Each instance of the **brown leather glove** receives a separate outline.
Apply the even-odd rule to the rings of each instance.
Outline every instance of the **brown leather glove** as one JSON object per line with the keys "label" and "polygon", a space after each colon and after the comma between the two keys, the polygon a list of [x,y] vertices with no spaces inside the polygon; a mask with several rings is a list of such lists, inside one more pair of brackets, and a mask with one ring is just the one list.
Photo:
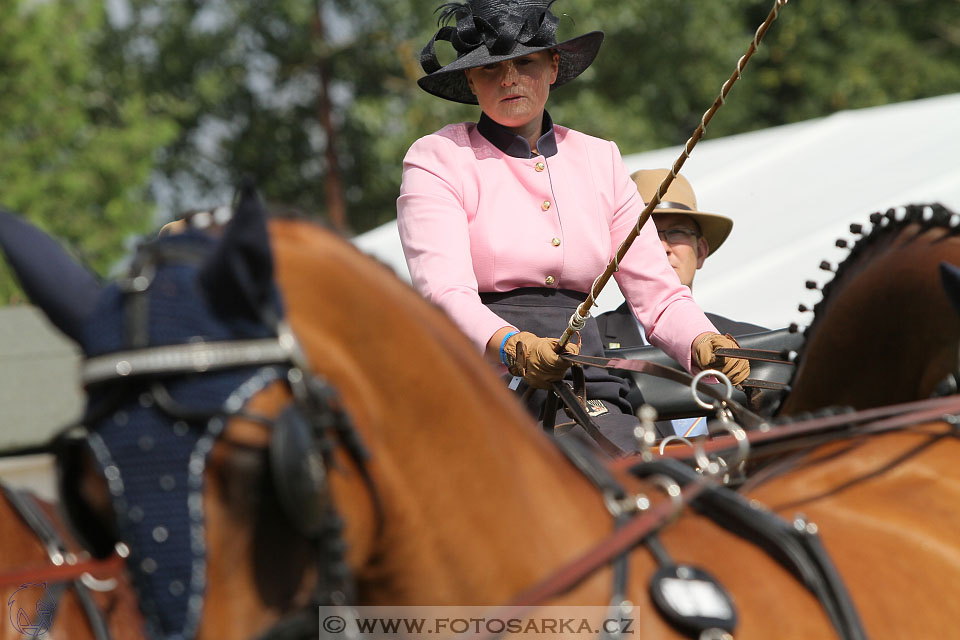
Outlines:
{"label": "brown leather glove", "polygon": [[[503,347],[510,373],[522,377],[530,386],[541,389],[550,389],[550,382],[562,379],[570,364],[561,358],[555,350],[559,340],[555,338],[541,338],[530,332],[522,331],[509,337]],[[563,352],[576,356],[579,352],[579,345],[569,342],[564,347]]]}
{"label": "brown leather glove", "polygon": [[739,348],[737,341],[729,334],[724,335],[718,334],[708,334],[699,340],[694,346],[695,360],[701,369],[717,369],[727,376],[732,384],[736,385],[747,379],[750,373],[750,365],[747,359],[718,356],[714,355],[716,348]]}

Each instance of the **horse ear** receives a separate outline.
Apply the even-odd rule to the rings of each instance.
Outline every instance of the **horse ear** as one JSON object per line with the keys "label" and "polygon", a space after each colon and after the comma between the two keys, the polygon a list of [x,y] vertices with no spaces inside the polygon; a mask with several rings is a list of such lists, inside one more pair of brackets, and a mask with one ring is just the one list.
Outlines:
{"label": "horse ear", "polygon": [[244,181],[239,188],[239,197],[234,214],[215,250],[202,267],[198,275],[200,285],[212,307],[224,315],[237,316],[259,321],[264,319],[273,299],[273,262],[266,222],[267,214],[252,182]]}
{"label": "horse ear", "polygon": [[945,262],[940,262],[940,268],[941,282],[948,299],[956,313],[960,314],[960,268],[952,264]]}
{"label": "horse ear", "polygon": [[58,242],[36,227],[8,212],[0,210],[0,247],[6,255],[9,264],[31,302],[40,308],[57,328],[75,341],[80,342],[83,324],[95,308],[101,289],[98,279],[91,271],[71,257]]}

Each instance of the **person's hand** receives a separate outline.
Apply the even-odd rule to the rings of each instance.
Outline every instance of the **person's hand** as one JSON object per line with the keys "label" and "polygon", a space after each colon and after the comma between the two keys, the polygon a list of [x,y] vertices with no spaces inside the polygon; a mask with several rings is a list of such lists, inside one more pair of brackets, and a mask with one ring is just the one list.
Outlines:
{"label": "person's hand", "polygon": [[715,351],[720,348],[739,348],[737,341],[729,334],[724,335],[713,333],[704,334],[694,343],[693,348],[696,364],[702,369],[717,369],[728,377],[734,386],[747,379],[750,373],[750,365],[747,359],[719,356],[715,355]]}
{"label": "person's hand", "polygon": [[[521,331],[509,337],[503,347],[508,368],[511,374],[522,377],[530,386],[541,389],[550,389],[550,382],[562,379],[570,363],[562,359],[556,351],[559,340],[554,338],[541,338],[530,332]],[[579,354],[579,345],[569,342],[564,347],[563,352],[572,355]]]}

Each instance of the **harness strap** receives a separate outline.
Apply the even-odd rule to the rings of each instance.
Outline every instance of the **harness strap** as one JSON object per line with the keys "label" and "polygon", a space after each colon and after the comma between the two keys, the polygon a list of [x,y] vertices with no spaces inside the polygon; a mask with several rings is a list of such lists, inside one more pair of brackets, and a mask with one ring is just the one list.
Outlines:
{"label": "harness strap", "polygon": [[796,363],[791,361],[784,352],[772,350],[743,348],[719,348],[714,351],[714,354],[719,356],[739,358],[754,361],[758,361],[789,365],[793,365]]}
{"label": "harness strap", "polygon": [[[661,527],[672,518],[674,506],[671,500],[664,500],[645,511],[614,531],[575,559],[524,591],[511,600],[505,607],[521,607],[530,609],[549,598],[565,593],[597,570],[605,566],[618,556],[627,552],[642,541],[647,536]],[[708,484],[704,481],[690,484],[680,494],[681,501],[688,502],[703,491]]]}
{"label": "harness strap", "polygon": [[745,392],[749,389],[769,390],[778,391],[790,390],[790,386],[789,384],[772,381],[748,378],[742,381],[739,386],[743,388]]}
{"label": "harness strap", "polygon": [[54,586],[49,591],[56,601],[61,596],[67,582],[71,583],[87,617],[94,636],[97,640],[110,640],[111,636],[106,621],[93,599],[90,591],[81,579],[84,574],[92,572],[101,573],[105,568],[115,575],[123,571],[123,560],[117,555],[106,561],[100,560],[67,564],[67,546],[33,494],[0,484],[6,498],[44,546],[53,565],[35,569],[19,570],[0,574],[0,586],[17,586],[29,582],[51,582]]}
{"label": "harness strap", "polygon": [[67,565],[52,565],[36,568],[19,569],[0,573],[0,587],[18,586],[27,582],[62,582],[79,580],[85,573],[101,575],[121,575],[125,567],[125,561],[117,554],[105,560],[89,560]]}
{"label": "harness strap", "polygon": [[577,397],[569,386],[560,380],[552,383],[554,392],[563,402],[567,411],[598,445],[604,452],[614,458],[621,457],[627,454],[603,434],[593,422]]}
{"label": "harness strap", "polygon": [[[846,640],[865,640],[866,634],[847,589],[819,539],[815,525],[798,520],[792,525],[773,513],[753,506],[746,498],[728,489],[716,486],[708,486],[689,502],[691,507],[732,533],[760,547],[787,569],[819,600],[840,637]],[[695,471],[673,460],[649,461],[635,466],[632,471],[642,478],[653,473],[666,474],[683,487],[701,486],[700,477]]]}
{"label": "harness strap", "polygon": [[[623,558],[622,569],[618,571],[616,563],[613,568],[615,583],[623,582],[623,594],[626,590],[626,558],[629,551],[670,521],[673,515],[674,504],[666,499],[624,523],[585,552],[516,596],[507,603],[495,609],[489,616],[496,618],[519,617],[534,609],[549,598],[561,595],[573,588],[596,571]],[[701,493],[708,479],[692,484],[683,489],[679,497],[684,503]],[[472,636],[471,640],[499,636],[499,634]],[[561,440],[555,440],[564,452],[566,444]]]}
{"label": "harness strap", "polygon": [[552,442],[578,470],[584,476],[602,493],[607,494],[619,499],[625,496],[627,492],[611,473],[607,465],[596,458],[595,454],[579,441],[567,438],[555,438]]}
{"label": "harness strap", "polygon": [[[628,494],[621,484],[595,456],[592,452],[576,440],[562,438],[555,441],[556,445],[572,464],[606,497],[616,500],[621,500]],[[613,577],[612,593],[609,603],[612,615],[619,614],[623,604],[627,600],[628,556],[626,552],[615,558],[612,563]],[[624,511],[614,513],[614,528],[620,528],[630,520],[631,514]],[[595,428],[578,401],[577,406],[585,422]],[[575,397],[565,383],[554,383],[564,388],[561,392]],[[550,397],[556,399],[557,395],[551,392]],[[569,403],[571,398],[564,398],[565,403]],[[606,440],[598,431],[597,436]]]}
{"label": "harness strap", "polygon": [[291,360],[291,347],[278,338],[263,338],[246,340],[202,342],[152,347],[112,353],[87,359],[82,366],[82,382],[87,386],[119,378],[123,379],[150,376],[163,376],[185,372],[208,372],[231,369],[242,366],[284,364]]}
{"label": "harness strap", "polygon": [[[692,386],[694,378],[685,372],[648,361],[587,356],[575,356],[563,354],[564,359],[574,363],[608,369],[626,370],[661,377],[686,386]],[[731,410],[740,425],[746,428],[762,428],[768,423],[763,417],[751,411],[742,405],[726,397],[713,386],[698,380],[696,387],[699,392],[712,398]]]}
{"label": "harness strap", "polygon": [[[948,396],[852,412],[841,410],[833,414],[747,433],[747,441],[751,448],[751,458],[755,459],[828,442],[901,429],[928,421],[949,420],[950,416],[960,415],[960,396]],[[716,436],[703,444],[704,452],[708,454],[738,448],[738,441],[730,436]],[[672,448],[664,451],[660,457],[682,460],[694,459],[687,448]],[[614,472],[630,467],[631,460],[613,460],[608,465]]]}
{"label": "harness strap", "polygon": [[125,344],[133,348],[147,347],[150,341],[148,320],[150,309],[149,297],[147,292],[155,274],[157,266],[165,263],[176,262],[187,264],[200,264],[204,256],[204,252],[200,248],[193,245],[184,246],[154,243],[143,246],[132,264],[128,277],[120,282],[128,295],[124,299],[123,334]]}
{"label": "harness strap", "polygon": [[[815,527],[800,521],[793,526],[773,513],[755,508],[741,495],[709,481],[689,468],[672,459],[635,464],[630,470],[641,478],[662,472],[683,487],[679,498],[724,528],[758,546],[790,571],[818,599],[835,629],[843,640],[865,640],[866,636],[852,600],[836,569],[817,536]],[[655,533],[671,518],[674,508],[671,502],[661,502],[618,527],[615,531],[580,556],[521,593],[506,605],[514,616],[518,606],[525,612],[550,598],[566,592],[598,569],[619,557],[625,557],[629,550]],[[556,440],[561,449],[579,467],[576,446],[562,440]],[[606,474],[598,474],[586,464],[590,474],[594,474],[603,481]]]}

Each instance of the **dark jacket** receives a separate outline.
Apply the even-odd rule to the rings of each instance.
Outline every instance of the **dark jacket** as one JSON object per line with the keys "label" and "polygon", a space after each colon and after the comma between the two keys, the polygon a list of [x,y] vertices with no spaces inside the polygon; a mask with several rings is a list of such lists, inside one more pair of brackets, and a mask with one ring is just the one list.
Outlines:
{"label": "dark jacket", "polygon": [[[600,314],[596,318],[605,350],[644,346],[635,319],[625,301],[616,310]],[[736,321],[711,313],[704,313],[720,333],[728,333],[734,336],[744,335],[768,330],[767,328],[752,324]]]}

